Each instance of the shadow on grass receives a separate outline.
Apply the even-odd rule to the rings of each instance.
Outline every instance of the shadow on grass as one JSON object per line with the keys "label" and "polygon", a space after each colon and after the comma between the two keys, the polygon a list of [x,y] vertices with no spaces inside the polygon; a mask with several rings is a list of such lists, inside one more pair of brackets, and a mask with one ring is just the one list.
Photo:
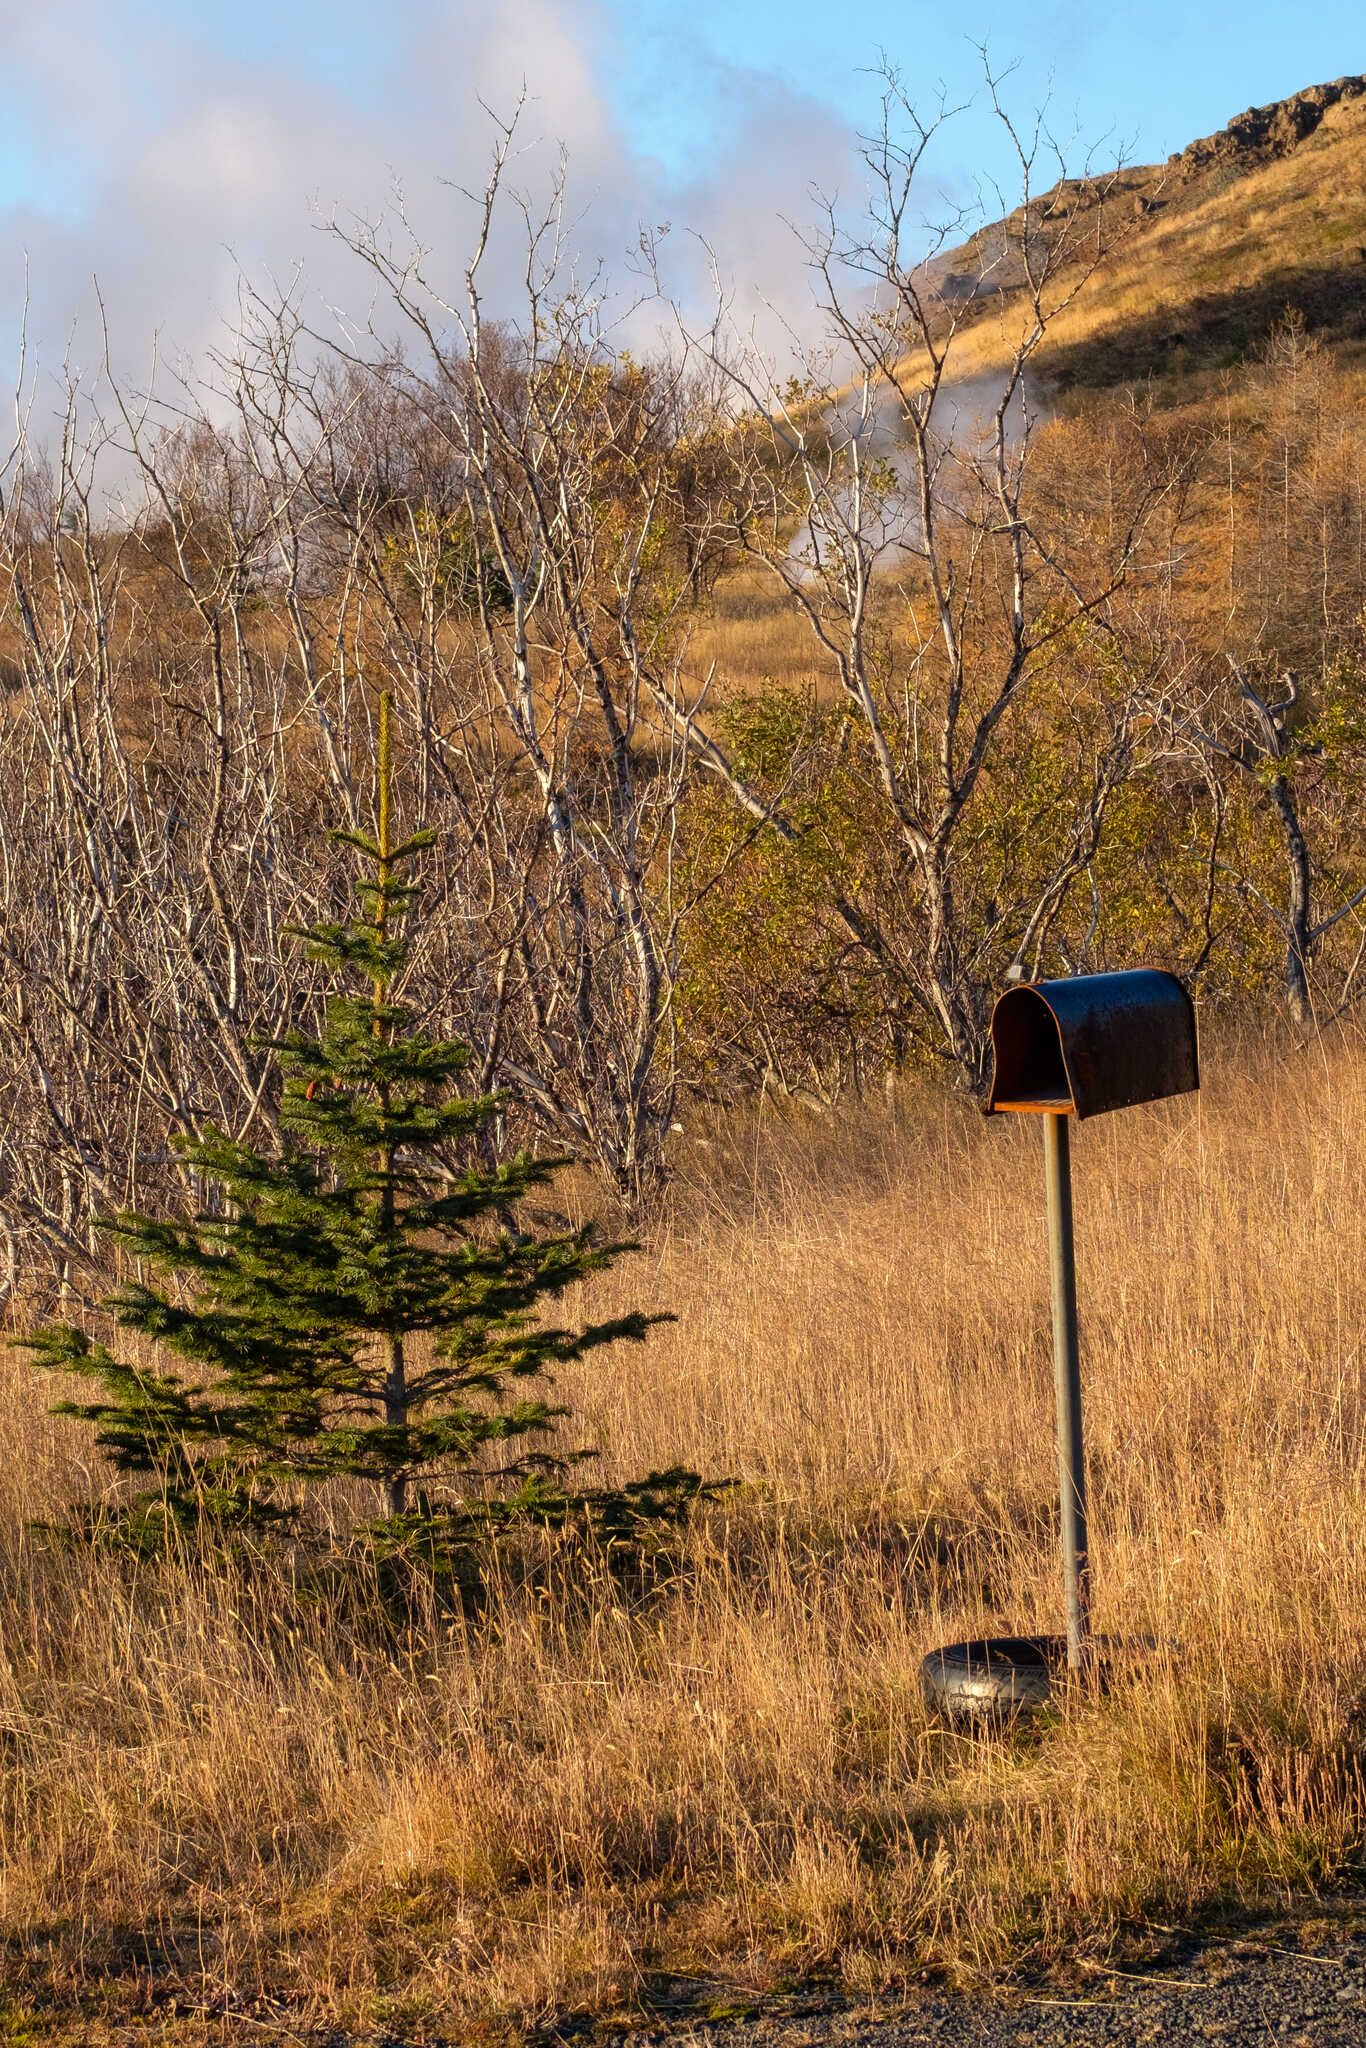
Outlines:
{"label": "shadow on grass", "polygon": [[1289,309],[1302,314],[1308,330],[1347,343],[1366,341],[1366,250],[1358,259],[1309,269],[1283,269],[1225,289],[1194,295],[1182,305],[1158,307],[1146,317],[1127,320],[1121,330],[1051,347],[1039,365],[1049,384],[1061,393],[1108,388],[1141,379],[1235,364],[1257,350]]}

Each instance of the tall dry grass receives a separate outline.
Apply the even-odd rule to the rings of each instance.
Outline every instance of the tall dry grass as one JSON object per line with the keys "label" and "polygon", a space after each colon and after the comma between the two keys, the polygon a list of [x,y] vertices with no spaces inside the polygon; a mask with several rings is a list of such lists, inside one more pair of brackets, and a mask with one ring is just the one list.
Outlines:
{"label": "tall dry grass", "polygon": [[780,677],[789,687],[830,690],[829,666],[808,625],[776,578],[766,571],[744,563],[727,571],[719,580],[706,607],[701,610],[688,642],[686,673],[693,688],[707,682],[710,702],[718,704],[756,692]]}
{"label": "tall dry grass", "polygon": [[1074,1145],[1099,1625],[1173,1646],[1105,1699],[1078,1697],[1028,1734],[985,1743],[933,1728],[916,1687],[921,1654],[962,1632],[1057,1624],[1051,1409],[1038,1134],[925,1090],[837,1118],[771,1123],[687,1141],[690,1185],[661,1241],[607,1277],[604,1292],[675,1309],[679,1322],[565,1389],[623,1474],[679,1456],[741,1480],[658,1585],[568,1587],[552,1570],[496,1586],[485,1613],[385,1634],[363,1611],[289,1594],[278,1574],[166,1565],[137,1572],[44,1549],[25,1522],[89,1484],[80,1434],[51,1420],[25,1366],[4,1369],[1,1904],[12,2015],[85,2001],[77,2036],[99,2009],[259,2019],[291,2025],[348,2014],[460,2036],[722,1983],[756,1993],[791,1973],[822,1969],[867,1992],[931,1964],[964,1978],[1077,1950],[1104,1955],[1145,1924],[1324,1885],[1353,1872],[1366,1814],[1355,1719],[1365,1689],[1366,1049],[1343,1041],[1305,1054],[1211,1052],[1202,1096],[1084,1126]]}

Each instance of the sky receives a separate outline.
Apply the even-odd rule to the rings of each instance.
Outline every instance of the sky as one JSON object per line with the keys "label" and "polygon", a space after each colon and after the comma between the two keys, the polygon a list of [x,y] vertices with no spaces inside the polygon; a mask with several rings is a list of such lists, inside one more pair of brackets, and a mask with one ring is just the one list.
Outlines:
{"label": "sky", "polygon": [[[238,280],[293,279],[328,316],[364,317],[367,284],[322,223],[339,212],[375,216],[397,192],[445,278],[459,278],[472,216],[462,188],[481,183],[491,144],[489,108],[503,114],[527,91],[515,177],[529,190],[544,190],[562,144],[568,153],[574,244],[587,268],[600,261],[630,304],[629,255],[643,226],[669,228],[670,283],[699,302],[707,282],[704,237],[743,316],[752,316],[775,353],[810,320],[810,293],[794,231],[813,219],[813,188],[855,209],[864,189],[858,139],[876,113],[878,62],[895,64],[917,104],[971,102],[946,133],[926,188],[926,216],[1009,187],[1009,164],[981,104],[981,43],[1022,114],[1046,102],[1052,130],[1102,158],[1156,161],[1251,105],[1366,66],[1366,31],[1358,0],[1247,0],[1240,6],[1165,0],[1102,9],[1065,0],[899,0],[894,7],[855,0],[373,0],[0,0],[0,377],[16,352],[26,305],[30,358],[42,375],[97,363],[102,345],[94,279],[108,315],[112,355],[121,375],[137,378],[155,339],[163,361],[200,362],[232,312]],[[490,283],[513,304],[515,274],[508,256]]]}

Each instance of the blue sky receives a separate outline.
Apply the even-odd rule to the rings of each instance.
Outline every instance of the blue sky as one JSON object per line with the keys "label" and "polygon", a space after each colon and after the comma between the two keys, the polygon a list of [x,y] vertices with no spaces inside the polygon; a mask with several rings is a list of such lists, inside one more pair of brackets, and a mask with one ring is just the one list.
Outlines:
{"label": "blue sky", "polygon": [[614,96],[638,148],[659,150],[680,170],[713,140],[719,111],[707,95],[707,60],[779,76],[857,121],[868,109],[871,84],[864,70],[883,48],[915,90],[930,96],[942,80],[955,96],[975,83],[975,44],[988,44],[994,63],[1014,67],[1012,89],[1026,106],[1050,100],[1062,124],[1094,139],[1110,134],[1129,144],[1137,161],[1159,160],[1248,106],[1280,98],[1304,86],[1366,68],[1366,11],[1349,0],[1312,0],[1302,6],[1271,0],[1219,6],[1207,0],[1145,0],[1143,5],[1076,5],[1060,0],[1003,5],[1001,0],[920,0],[892,6],[846,0],[637,0],[614,8],[620,41],[611,66]]}
{"label": "blue sky", "polygon": [[419,232],[454,261],[469,227],[460,187],[481,182],[491,134],[479,100],[507,109],[524,79],[531,96],[520,175],[531,185],[548,176],[557,139],[568,145],[578,234],[586,257],[619,267],[642,222],[670,222],[684,289],[698,280],[693,228],[709,240],[737,300],[801,325],[806,287],[788,222],[810,220],[809,187],[858,201],[858,135],[877,104],[871,69],[885,52],[919,102],[978,96],[978,106],[953,125],[938,153],[925,207],[999,184],[1011,200],[1003,140],[982,112],[976,43],[986,42],[1018,111],[1048,101],[1055,131],[1141,161],[1160,158],[1244,108],[1366,65],[1361,4],[1219,6],[1149,0],[1140,8],[1084,7],[1065,0],[917,0],[876,7],[858,0],[320,0],[0,0],[0,365],[7,333],[16,335],[28,275],[30,347],[44,361],[91,354],[94,277],[112,317],[116,357],[129,361],[158,333],[162,351],[197,360],[231,309],[240,276],[305,274],[320,303],[352,309],[353,275],[318,225],[337,209],[374,212],[400,184]]}

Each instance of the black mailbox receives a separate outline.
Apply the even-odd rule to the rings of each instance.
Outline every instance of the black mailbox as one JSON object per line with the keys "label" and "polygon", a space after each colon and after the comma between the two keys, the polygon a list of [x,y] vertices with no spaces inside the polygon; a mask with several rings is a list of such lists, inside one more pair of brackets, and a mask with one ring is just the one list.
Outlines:
{"label": "black mailbox", "polygon": [[1089,1116],[1197,1089],[1198,1067],[1194,1007],[1178,978],[1159,970],[1141,969],[1019,985],[1004,992],[995,1003],[991,1023],[994,1070],[985,1112],[1024,1111]]}

